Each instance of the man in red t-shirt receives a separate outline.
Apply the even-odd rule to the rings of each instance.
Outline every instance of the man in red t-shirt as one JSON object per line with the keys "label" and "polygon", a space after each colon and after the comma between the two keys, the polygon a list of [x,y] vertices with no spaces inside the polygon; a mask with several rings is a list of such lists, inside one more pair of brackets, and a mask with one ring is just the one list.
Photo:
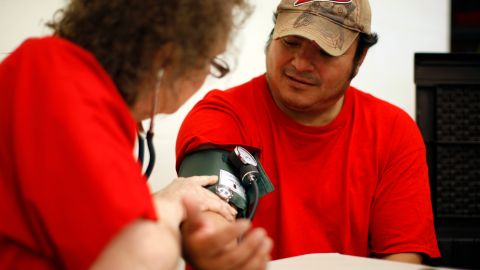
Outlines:
{"label": "man in red t-shirt", "polygon": [[[228,91],[212,91],[192,109],[182,125],[177,142],[177,168],[181,165],[185,156],[197,149],[216,148],[230,149],[239,144],[257,153],[260,161],[276,190],[262,198],[253,222],[255,226],[264,227],[275,242],[272,258],[277,259],[309,253],[332,252],[360,256],[368,256],[400,261],[420,263],[423,255],[437,258],[439,254],[434,231],[424,144],[415,122],[401,109],[350,86],[350,82],[357,73],[369,48],[377,42],[377,35],[370,31],[370,8],[367,0],[339,1],[304,1],[282,0],[275,15],[276,23],[267,47],[267,73]],[[193,244],[190,250],[199,251],[191,256],[207,257],[202,251]]]}

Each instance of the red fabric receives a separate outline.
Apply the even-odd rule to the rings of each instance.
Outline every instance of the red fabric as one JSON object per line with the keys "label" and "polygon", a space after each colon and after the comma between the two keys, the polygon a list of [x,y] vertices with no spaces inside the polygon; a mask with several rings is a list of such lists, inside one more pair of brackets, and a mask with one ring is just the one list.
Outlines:
{"label": "red fabric", "polygon": [[253,221],[255,226],[264,227],[275,242],[272,257],[276,259],[310,253],[334,252],[359,256],[370,256],[374,254],[390,254],[404,252],[421,252],[437,258],[439,254],[434,231],[424,144],[416,124],[406,113],[394,106],[351,87],[347,90],[344,105],[339,115],[329,125],[322,127],[303,126],[295,122],[278,109],[270,96],[264,75],[228,91],[212,91],[196,105],[186,118],[180,130],[177,142],[177,168],[185,154],[202,145],[209,143],[222,147],[240,144],[260,150],[260,160],[276,190],[262,198]]}
{"label": "red fabric", "polygon": [[87,269],[105,246],[124,226],[138,218],[157,219],[149,191],[133,154],[136,124],[127,107],[110,78],[93,56],[68,41],[55,37],[28,40],[0,64],[0,269]]}

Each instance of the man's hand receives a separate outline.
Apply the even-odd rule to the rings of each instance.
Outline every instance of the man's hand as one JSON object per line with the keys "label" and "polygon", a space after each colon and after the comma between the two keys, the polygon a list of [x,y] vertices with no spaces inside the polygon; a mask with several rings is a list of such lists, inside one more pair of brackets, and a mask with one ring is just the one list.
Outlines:
{"label": "man's hand", "polygon": [[[215,213],[209,212],[200,212],[193,201],[186,199],[184,203],[187,210],[187,219],[182,228],[182,246],[185,260],[196,269],[206,270],[209,269],[221,270],[226,269],[238,270],[243,269],[247,270],[265,269],[270,258],[269,254],[273,245],[272,241],[266,234],[264,229],[255,229],[248,231],[251,225],[248,220],[239,220],[230,224],[222,217]],[[241,238],[240,243],[236,240]]]}

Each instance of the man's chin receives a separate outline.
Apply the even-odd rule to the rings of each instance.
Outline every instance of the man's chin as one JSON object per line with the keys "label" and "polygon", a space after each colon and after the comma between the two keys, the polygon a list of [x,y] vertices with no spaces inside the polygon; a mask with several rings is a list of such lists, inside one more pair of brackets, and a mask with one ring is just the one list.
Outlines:
{"label": "man's chin", "polygon": [[288,104],[284,104],[284,107],[293,112],[301,114],[308,114],[313,112],[312,104],[308,103],[309,104],[301,103],[286,103]]}

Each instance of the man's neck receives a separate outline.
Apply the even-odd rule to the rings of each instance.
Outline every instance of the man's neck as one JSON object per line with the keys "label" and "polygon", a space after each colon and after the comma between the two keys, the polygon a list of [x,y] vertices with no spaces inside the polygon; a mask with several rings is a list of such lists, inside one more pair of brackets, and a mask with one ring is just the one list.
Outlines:
{"label": "man's neck", "polygon": [[329,124],[338,116],[342,109],[344,100],[344,95],[339,98],[335,104],[327,108],[323,111],[317,113],[313,113],[297,112],[280,107],[280,109],[284,112],[296,122],[306,126],[315,126],[319,127],[321,126],[325,126]]}

